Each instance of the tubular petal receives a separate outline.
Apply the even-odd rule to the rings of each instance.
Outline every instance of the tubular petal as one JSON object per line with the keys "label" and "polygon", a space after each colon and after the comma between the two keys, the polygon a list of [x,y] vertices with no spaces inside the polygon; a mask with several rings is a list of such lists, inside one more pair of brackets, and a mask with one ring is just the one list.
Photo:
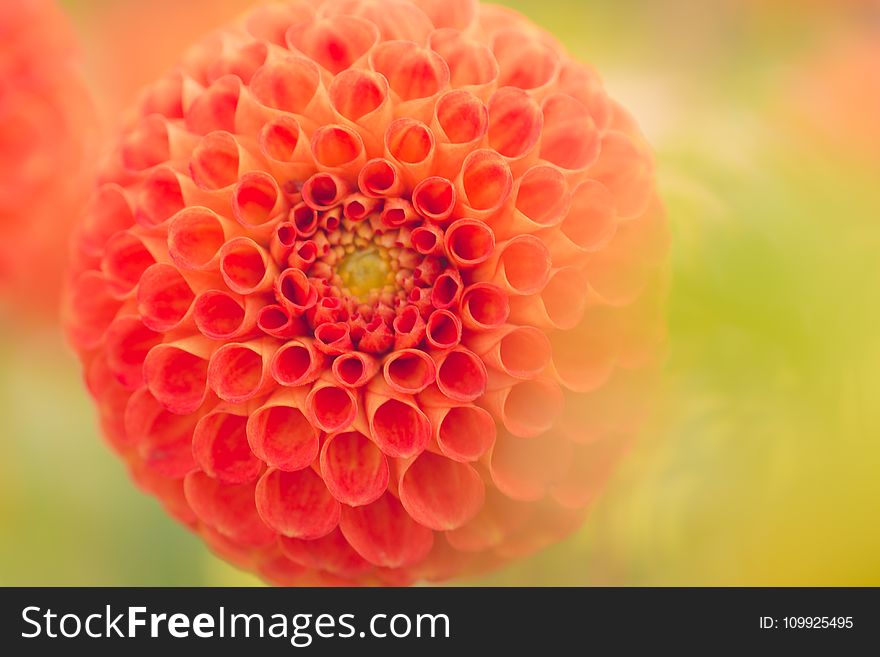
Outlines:
{"label": "tubular petal", "polygon": [[524,295],[533,294],[541,291],[549,278],[552,261],[548,248],[539,238],[533,235],[520,235],[498,245],[492,257],[475,270],[475,278],[480,281],[491,281],[512,295]]}
{"label": "tubular petal", "polygon": [[458,347],[446,352],[441,352],[436,355],[437,369],[437,386],[444,395],[453,400],[461,402],[470,402],[476,400],[485,392],[487,383],[487,376],[485,364],[478,356],[469,350],[462,347]]}
{"label": "tubular petal", "polygon": [[306,399],[306,412],[309,418],[317,427],[326,432],[330,433],[341,430],[351,425],[357,415],[358,401],[354,393],[345,387],[341,387],[329,381],[319,380],[313,386]]}
{"label": "tubular petal", "polygon": [[230,290],[239,294],[248,295],[268,290],[272,287],[273,280],[277,274],[277,268],[267,251],[255,241],[248,237],[240,236],[227,241],[220,250],[219,255],[220,272],[223,279]]}
{"label": "tubular petal", "polygon": [[356,388],[366,385],[379,370],[379,360],[369,355],[356,352],[339,355],[333,362],[332,371],[337,380],[345,386]]}
{"label": "tubular petal", "polygon": [[430,97],[442,91],[449,84],[449,70],[447,64],[437,53],[419,46],[415,43],[404,41],[388,41],[375,47],[370,54],[370,62],[374,70],[384,75],[394,93],[404,101]]}
{"label": "tubular petal", "polygon": [[379,380],[375,379],[364,393],[364,403],[371,436],[376,445],[388,456],[394,458],[408,458],[421,452],[427,445],[431,436],[431,425],[428,418],[415,402],[405,396],[395,393],[385,386],[375,384]]}
{"label": "tubular petal", "polygon": [[460,211],[464,214],[479,219],[484,219],[490,217],[500,210],[511,193],[513,182],[511,171],[503,157],[494,151],[485,149],[472,152],[464,161],[461,173],[456,183],[459,200]]}
{"label": "tubular petal", "polygon": [[326,484],[331,493],[339,502],[353,507],[367,505],[380,498],[388,485],[389,471],[386,457],[367,437],[357,431],[350,431],[331,435],[324,442],[320,456],[320,470]]}
{"label": "tubular petal", "polygon": [[240,224],[253,229],[261,227],[277,215],[282,212],[284,206],[277,183],[274,178],[265,172],[253,171],[245,174],[238,180],[232,193],[232,207],[233,215]]}
{"label": "tubular petal", "polygon": [[291,27],[286,34],[286,41],[289,46],[298,50],[318,63],[335,75],[340,73],[351,66],[373,48],[379,38],[378,30],[374,24],[356,17],[343,15],[328,19],[320,19],[311,23],[304,23]]}
{"label": "tubular petal", "polygon": [[467,328],[473,330],[487,330],[501,325],[507,320],[509,313],[509,305],[507,296],[501,288],[490,283],[477,283],[467,287],[463,293],[461,304],[462,323]]}
{"label": "tubular petal", "polygon": [[468,405],[451,407],[437,425],[436,436],[438,444],[442,452],[451,459],[461,461],[475,461],[488,451],[494,443],[496,438],[496,426],[489,413],[479,407]]}
{"label": "tubular petal", "polygon": [[212,346],[196,338],[192,338],[185,342],[159,344],[150,349],[145,358],[143,370],[147,386],[155,398],[166,408],[173,413],[182,414],[192,413],[202,405],[207,393],[208,359]]}
{"label": "tubular petal", "polygon": [[483,222],[471,219],[459,219],[451,224],[445,232],[445,249],[451,261],[459,267],[463,269],[475,267],[489,259],[495,249],[495,235],[490,227]]}
{"label": "tubular petal", "polygon": [[175,264],[183,269],[196,270],[203,270],[219,268],[219,254],[231,230],[227,221],[208,208],[197,206],[183,209],[172,217],[168,227],[168,252]]}
{"label": "tubular petal", "polygon": [[124,412],[124,424],[128,438],[135,447],[139,456],[146,467],[160,475],[171,478],[180,478],[196,468],[191,445],[191,436],[198,417],[191,415],[180,415],[170,412],[145,388],[140,388],[129,399]]}
{"label": "tubular petal", "polygon": [[438,531],[450,530],[461,526],[476,515],[483,503],[485,493],[482,479],[475,469],[467,464],[425,451],[416,458],[405,471],[399,484],[400,502],[417,523]]}
{"label": "tubular petal", "polygon": [[249,546],[266,545],[275,540],[276,534],[263,521],[258,514],[254,499],[255,483],[235,484],[225,484],[212,478],[200,471],[189,473],[184,481],[184,492],[188,503],[200,520],[234,542]]}
{"label": "tubular petal", "polygon": [[542,158],[566,170],[579,171],[584,169],[594,162],[599,155],[600,147],[600,135],[586,107],[571,97],[560,94],[556,94],[546,99],[543,104],[544,130],[542,137],[540,154]]}
{"label": "tubular petal", "polygon": [[363,559],[351,546],[337,527],[329,534],[320,538],[306,541],[301,539],[285,537],[280,537],[279,546],[282,552],[291,560],[305,567],[325,571],[345,578],[357,578],[366,574],[373,568],[372,564]]}
{"label": "tubular petal", "polygon": [[270,371],[277,382],[284,386],[296,387],[308,384],[317,379],[324,369],[325,356],[315,348],[313,340],[306,337],[289,341],[280,347],[275,353],[270,363]]}
{"label": "tubular petal", "polygon": [[142,276],[137,291],[137,299],[138,309],[146,325],[155,331],[166,332],[178,326],[189,313],[195,298],[194,292],[185,278],[175,267],[162,263],[158,263],[149,267]]}
{"label": "tubular petal", "polygon": [[249,445],[246,433],[246,426],[249,416],[227,410],[216,409],[200,419],[194,430],[192,438],[192,452],[199,467],[209,476],[225,483],[240,484],[255,480],[262,469],[262,461],[253,454]]}
{"label": "tubular petal", "polygon": [[317,539],[330,533],[339,523],[341,506],[338,501],[331,496],[321,477],[309,467],[293,472],[269,469],[256,484],[255,497],[257,510],[267,525],[284,536],[308,540]]}
{"label": "tubular petal", "polygon": [[247,440],[255,456],[271,467],[285,471],[295,471],[307,467],[317,457],[319,448],[318,431],[309,421],[304,414],[304,398],[307,391],[303,389],[293,390],[280,390],[273,394],[265,404],[249,415],[246,426]]}
{"label": "tubular petal", "polygon": [[350,544],[364,559],[375,565],[390,568],[398,568],[419,562],[430,552],[433,542],[433,534],[431,530],[415,522],[408,514],[397,499],[387,492],[380,498],[368,505],[357,507],[344,507],[339,524],[343,535]]}
{"label": "tubular petal", "polygon": [[116,376],[122,385],[131,390],[141,387],[144,383],[143,364],[147,354],[152,348],[161,342],[162,334],[152,330],[145,326],[139,317],[135,315],[119,316],[110,324],[104,337],[107,362],[107,366]]}
{"label": "tubular petal", "polygon": [[314,62],[306,58],[290,56],[265,64],[256,71],[250,84],[250,90],[259,101],[269,107],[300,115],[304,115],[319,93],[321,82],[320,70]]}
{"label": "tubular petal", "polygon": [[108,282],[112,285],[119,296],[128,296],[137,285],[147,268],[154,264],[156,260],[147,247],[143,239],[131,231],[121,231],[108,238],[101,264],[101,270]]}
{"label": "tubular petal", "polygon": [[221,399],[238,404],[254,398],[268,391],[272,384],[269,363],[278,347],[278,342],[271,338],[264,338],[244,343],[226,343],[214,352],[211,358],[208,371],[208,384]]}
{"label": "tubular petal", "polygon": [[436,376],[436,367],[433,360],[423,351],[412,349],[403,349],[392,352],[385,361],[383,367],[383,374],[386,384],[395,392],[401,394],[416,394],[422,391],[434,381]]}
{"label": "tubular petal", "polygon": [[513,159],[521,158],[534,148],[541,138],[544,122],[541,108],[526,91],[513,87],[503,87],[494,93],[488,105],[489,117],[489,146],[504,156]]}

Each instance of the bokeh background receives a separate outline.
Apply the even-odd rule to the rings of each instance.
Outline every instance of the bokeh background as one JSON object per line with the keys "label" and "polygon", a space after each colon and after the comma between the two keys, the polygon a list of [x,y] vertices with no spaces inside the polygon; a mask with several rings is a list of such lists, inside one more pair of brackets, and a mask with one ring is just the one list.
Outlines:
{"label": "bokeh background", "polygon": [[[880,585],[880,3],[868,0],[518,0],[507,2],[559,36],[574,54],[598,67],[608,87],[638,118],[657,152],[659,183],[668,208],[673,235],[668,357],[658,407],[641,441],[580,533],[536,556],[466,585]],[[254,585],[258,581],[224,564],[131,484],[121,464],[99,438],[77,367],[51,317],[32,313],[19,301],[0,298],[0,585]],[[80,41],[81,69],[94,93],[99,130],[109,135],[139,86],[169,68],[187,44],[252,4],[249,0],[64,0],[60,3]]]}

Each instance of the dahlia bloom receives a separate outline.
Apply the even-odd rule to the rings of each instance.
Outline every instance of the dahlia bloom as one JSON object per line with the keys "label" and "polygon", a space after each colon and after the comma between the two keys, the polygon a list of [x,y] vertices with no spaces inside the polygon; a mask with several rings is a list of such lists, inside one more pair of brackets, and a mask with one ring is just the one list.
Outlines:
{"label": "dahlia bloom", "polygon": [[57,307],[70,231],[90,192],[89,144],[95,134],[95,125],[88,93],[76,67],[76,48],[68,22],[53,0],[23,0],[19,2],[4,2],[0,8],[0,177],[0,299],[18,312],[54,312]]}
{"label": "dahlia bloom", "polygon": [[478,572],[557,541],[578,526],[639,426],[663,335],[659,306],[667,232],[654,187],[652,159],[631,118],[606,95],[595,72],[571,60],[554,39],[512,11],[464,0],[330,0],[266,5],[191,50],[177,69],[147,89],[101,176],[90,211],[78,236],[66,307],[69,336],[82,360],[104,433],[128,464],[136,481],[227,560],[279,584],[401,584]]}

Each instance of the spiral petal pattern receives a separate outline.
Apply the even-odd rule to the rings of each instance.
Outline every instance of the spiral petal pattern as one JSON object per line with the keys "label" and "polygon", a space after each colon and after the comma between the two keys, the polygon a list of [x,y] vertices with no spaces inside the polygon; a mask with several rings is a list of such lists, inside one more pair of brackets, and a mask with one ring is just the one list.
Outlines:
{"label": "spiral petal pattern", "polygon": [[281,584],[403,583],[479,572],[557,541],[578,526],[639,428],[664,337],[661,316],[667,226],[654,187],[652,158],[631,117],[605,94],[596,74],[572,60],[553,38],[514,12],[463,0],[329,0],[289,2],[258,10],[191,51],[177,70],[145,90],[139,112],[103,170],[92,211],[77,240],[78,264],[70,274],[66,319],[106,436],[129,465],[138,483],[227,560]]}

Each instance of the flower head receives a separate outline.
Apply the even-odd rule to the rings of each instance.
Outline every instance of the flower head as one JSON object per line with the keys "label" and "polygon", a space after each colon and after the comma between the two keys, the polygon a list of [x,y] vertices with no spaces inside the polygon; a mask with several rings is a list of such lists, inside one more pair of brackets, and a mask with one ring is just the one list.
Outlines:
{"label": "flower head", "polygon": [[69,335],[81,356],[105,433],[140,483],[223,557],[278,583],[404,583],[479,571],[557,540],[578,526],[638,425],[659,343],[659,271],[666,246],[649,153],[627,113],[607,97],[595,73],[571,60],[555,40],[514,12],[462,0],[330,0],[269,5],[191,50],[178,69],[147,89],[108,164],[78,241],[67,306]]}
{"label": "flower head", "polygon": [[0,8],[0,145],[0,298],[17,312],[45,313],[56,309],[67,243],[73,222],[89,194],[88,144],[96,134],[92,106],[83,81],[76,68],[76,48],[68,22],[53,0],[25,0],[5,3]]}

